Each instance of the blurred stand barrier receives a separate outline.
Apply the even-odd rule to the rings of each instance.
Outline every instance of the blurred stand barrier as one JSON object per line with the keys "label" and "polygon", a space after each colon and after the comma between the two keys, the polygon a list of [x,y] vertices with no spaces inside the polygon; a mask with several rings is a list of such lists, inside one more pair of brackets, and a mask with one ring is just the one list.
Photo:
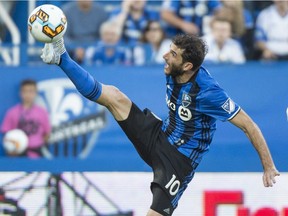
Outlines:
{"label": "blurred stand barrier", "polygon": [[[85,99],[77,92],[72,84],[58,67],[54,66],[42,66],[0,67],[0,86],[1,90],[0,99],[0,116],[1,122],[7,109],[18,101],[18,83],[23,79],[28,77],[36,79],[38,83],[39,95],[38,102],[49,111],[52,124],[54,129],[47,147],[47,157],[54,160],[41,159],[36,161],[31,161],[24,158],[6,158],[3,153],[0,162],[0,170],[5,171],[73,171],[150,171],[149,167],[143,163],[132,146],[111,115],[102,107]],[[229,94],[233,100],[240,104],[243,109],[250,114],[262,130],[269,145],[279,171],[287,171],[287,154],[284,150],[288,140],[287,136],[288,126],[286,112],[288,105],[288,80],[287,71],[288,63],[284,62],[275,63],[269,62],[252,62],[242,65],[221,64],[217,65],[206,65],[212,75]],[[167,113],[165,101],[165,79],[162,65],[137,67],[118,66],[86,67],[99,82],[115,85],[125,93],[142,109],[147,107],[161,118],[165,118]],[[206,155],[199,167],[199,171],[262,171],[262,167],[255,151],[243,132],[228,123],[218,122],[218,130],[211,146],[210,153]]]}
{"label": "blurred stand barrier", "polygon": [[[149,172],[93,172],[77,173],[65,172],[60,174],[46,173],[28,173],[9,172],[5,173],[1,173],[0,186],[5,193],[6,200],[13,200],[13,204],[18,208],[26,211],[26,215],[33,216],[126,216],[142,216],[146,214],[151,202],[151,193],[149,189],[150,183],[153,175]],[[277,179],[277,183],[271,188],[265,188],[262,183],[262,174],[245,172],[241,173],[211,173],[196,173],[192,184],[187,188],[180,201],[178,206],[173,215],[178,216],[192,215],[197,216],[269,216],[275,215],[288,216],[288,199],[287,195],[288,191],[287,187],[288,175],[283,173]]]}
{"label": "blurred stand barrier", "polygon": [[2,1],[4,2],[0,2],[0,16],[1,24],[0,26],[3,30],[5,25],[6,28],[5,29],[6,29],[10,32],[11,36],[11,46],[7,47],[2,47],[1,40],[1,34],[0,37],[0,59],[2,56],[2,60],[5,65],[14,66],[18,66],[20,63],[20,47],[21,37],[20,32],[11,16],[10,17],[9,11],[11,10],[10,7],[13,7],[14,2],[12,1]]}
{"label": "blurred stand barrier", "polygon": [[[21,215],[38,216],[42,215],[49,216],[60,216],[64,215],[75,216],[95,215],[104,216],[132,216],[133,212],[128,210],[124,211],[96,185],[94,181],[87,177],[85,173],[65,173],[60,174],[40,173],[27,173],[1,174],[5,178],[6,182],[1,181],[0,190],[0,213],[7,213],[4,215],[8,215],[23,216]],[[30,204],[26,202],[29,200]]]}

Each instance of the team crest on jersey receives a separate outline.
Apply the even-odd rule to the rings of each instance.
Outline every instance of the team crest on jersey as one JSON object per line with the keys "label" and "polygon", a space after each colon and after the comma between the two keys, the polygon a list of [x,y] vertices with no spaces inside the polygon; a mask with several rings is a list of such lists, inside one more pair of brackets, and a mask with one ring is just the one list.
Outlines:
{"label": "team crest on jersey", "polygon": [[231,98],[228,98],[224,104],[222,106],[223,109],[230,114],[235,111],[235,104]]}
{"label": "team crest on jersey", "polygon": [[186,108],[187,107],[191,104],[192,100],[190,96],[188,94],[184,93],[182,97],[182,106]]}

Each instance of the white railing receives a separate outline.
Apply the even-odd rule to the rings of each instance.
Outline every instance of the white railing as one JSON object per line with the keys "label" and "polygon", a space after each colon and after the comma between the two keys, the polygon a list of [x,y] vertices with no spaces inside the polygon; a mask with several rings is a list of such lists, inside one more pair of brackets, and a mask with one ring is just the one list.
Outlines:
{"label": "white railing", "polygon": [[[28,13],[27,18],[31,12],[35,9],[36,5],[36,0],[29,0],[28,3]],[[28,30],[27,32],[28,44],[31,45],[33,45],[35,42],[35,40],[29,32]]]}
{"label": "white railing", "polygon": [[0,47],[0,54],[2,57],[5,63],[5,64],[9,65],[18,66],[20,63],[20,49],[19,44],[20,46],[21,36],[19,30],[15,24],[13,20],[10,15],[4,7],[1,1],[0,2],[0,17],[10,33],[12,38],[12,44],[13,44],[12,48],[8,48]]}

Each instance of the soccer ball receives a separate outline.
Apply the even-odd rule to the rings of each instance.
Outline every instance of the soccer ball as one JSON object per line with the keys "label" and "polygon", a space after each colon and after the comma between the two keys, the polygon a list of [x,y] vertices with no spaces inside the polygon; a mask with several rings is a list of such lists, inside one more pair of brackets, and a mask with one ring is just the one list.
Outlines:
{"label": "soccer ball", "polygon": [[12,154],[17,155],[22,153],[27,149],[28,145],[28,138],[24,131],[19,129],[14,129],[9,131],[5,134],[5,135],[3,139],[3,145],[5,150],[8,154]]}
{"label": "soccer ball", "polygon": [[28,21],[28,27],[29,31],[34,38],[38,41],[46,43],[51,43],[56,41],[62,38],[64,35],[66,31],[67,27],[67,21],[66,17],[61,9],[54,5],[48,4],[44,4],[34,9],[29,16]]}

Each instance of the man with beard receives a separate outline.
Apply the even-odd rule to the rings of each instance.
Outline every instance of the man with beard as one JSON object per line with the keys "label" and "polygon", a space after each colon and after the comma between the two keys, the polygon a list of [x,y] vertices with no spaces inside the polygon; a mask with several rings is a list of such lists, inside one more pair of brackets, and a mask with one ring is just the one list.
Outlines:
{"label": "man with beard", "polygon": [[264,187],[271,187],[275,182],[275,176],[279,175],[261,131],[248,115],[233,101],[210,75],[206,69],[201,66],[207,50],[205,43],[198,37],[190,35],[178,35],[173,39],[169,51],[163,56],[166,62],[164,70],[167,81],[167,93],[166,98],[169,111],[167,119],[163,122],[147,109],[142,111],[123,93],[115,87],[99,83],[91,75],[72,60],[65,50],[63,39],[52,44],[46,44],[43,50],[42,58],[45,63],[58,65],[72,81],[80,93],[89,99],[107,107],[135,147],[142,158],[153,170],[154,177],[151,187],[153,198],[152,204],[147,214],[148,216],[171,215],[175,209],[181,196],[194,175],[195,171],[203,156],[207,152],[216,128],[215,124],[216,120],[229,121],[244,131],[258,152],[264,169],[263,180]]}

